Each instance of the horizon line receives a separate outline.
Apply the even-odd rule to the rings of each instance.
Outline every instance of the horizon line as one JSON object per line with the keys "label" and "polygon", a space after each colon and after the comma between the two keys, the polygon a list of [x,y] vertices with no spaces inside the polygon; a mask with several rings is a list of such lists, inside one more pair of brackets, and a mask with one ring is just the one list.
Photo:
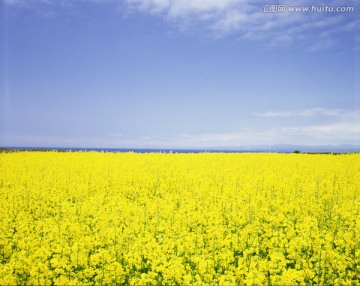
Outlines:
{"label": "horizon line", "polygon": [[15,150],[23,151],[27,150],[34,151],[38,150],[41,151],[99,151],[129,151],[127,152],[135,151],[174,152],[178,151],[183,152],[228,152],[271,152],[289,153],[294,152],[339,152],[344,153],[351,152],[360,153],[360,145],[345,144],[339,145],[306,145],[284,144],[269,144],[267,145],[230,146],[194,147],[115,147],[54,147],[48,146],[44,147],[36,146],[0,146],[0,150]]}

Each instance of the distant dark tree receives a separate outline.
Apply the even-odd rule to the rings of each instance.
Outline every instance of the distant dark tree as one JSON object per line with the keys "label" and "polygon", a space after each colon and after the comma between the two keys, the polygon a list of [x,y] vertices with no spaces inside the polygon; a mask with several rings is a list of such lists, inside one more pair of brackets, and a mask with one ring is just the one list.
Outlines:
{"label": "distant dark tree", "polygon": [[294,151],[292,152],[296,154],[302,153],[298,150],[296,150]]}

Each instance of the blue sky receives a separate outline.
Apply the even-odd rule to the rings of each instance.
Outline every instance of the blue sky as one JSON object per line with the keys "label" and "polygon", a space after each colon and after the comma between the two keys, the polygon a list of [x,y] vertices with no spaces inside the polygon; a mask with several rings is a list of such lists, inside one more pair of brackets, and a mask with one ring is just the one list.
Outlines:
{"label": "blue sky", "polygon": [[[360,144],[360,6],[357,1],[289,0],[280,1],[234,0],[76,0],[1,0],[0,64],[0,146],[150,148],[190,148],[276,144],[326,145]],[[354,6],[354,12],[295,12],[263,13],[264,4],[292,6]]]}

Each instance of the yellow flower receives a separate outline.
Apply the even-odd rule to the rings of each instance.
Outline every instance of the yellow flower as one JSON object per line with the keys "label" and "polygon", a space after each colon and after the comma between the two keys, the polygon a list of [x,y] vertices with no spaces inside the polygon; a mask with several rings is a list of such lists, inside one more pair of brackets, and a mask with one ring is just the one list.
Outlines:
{"label": "yellow flower", "polygon": [[13,152],[0,154],[0,284],[186,284],[353,284],[360,280],[360,251],[358,247],[360,228],[360,200],[358,184],[360,177],[360,154],[333,155],[253,154],[224,154],[220,153],[182,154],[155,154],[76,152]]}

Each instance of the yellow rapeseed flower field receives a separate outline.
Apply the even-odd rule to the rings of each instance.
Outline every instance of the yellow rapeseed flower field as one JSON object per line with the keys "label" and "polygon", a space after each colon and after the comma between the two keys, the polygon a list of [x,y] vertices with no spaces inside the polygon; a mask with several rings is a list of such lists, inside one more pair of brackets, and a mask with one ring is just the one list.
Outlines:
{"label": "yellow rapeseed flower field", "polygon": [[192,284],[360,284],[360,155],[252,154],[233,154],[211,153],[189,154],[154,154],[83,152],[15,152],[0,154],[0,284]]}

